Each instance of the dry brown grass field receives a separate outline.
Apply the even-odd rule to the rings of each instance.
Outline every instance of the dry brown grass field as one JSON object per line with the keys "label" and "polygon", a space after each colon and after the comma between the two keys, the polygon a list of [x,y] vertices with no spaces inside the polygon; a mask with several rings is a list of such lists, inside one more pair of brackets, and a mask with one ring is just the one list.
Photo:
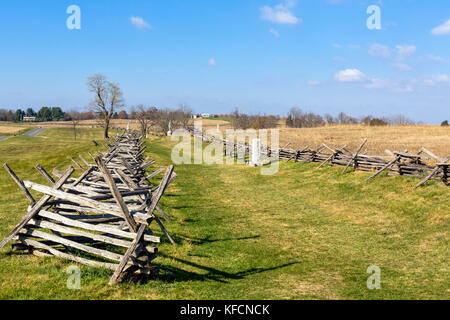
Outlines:
{"label": "dry brown grass field", "polygon": [[25,129],[27,128],[25,126],[13,125],[0,124],[0,135],[4,134],[7,135],[13,135]]}
{"label": "dry brown grass field", "polygon": [[[441,157],[450,156],[450,127],[443,127],[435,125],[380,126],[378,127],[373,127],[362,125],[341,125],[327,126],[316,128],[287,128],[284,124],[280,124],[279,128],[280,132],[280,148],[289,144],[288,148],[297,149],[302,149],[308,146],[312,149],[317,147],[324,143],[331,147],[341,147],[347,144],[347,149],[352,150],[356,150],[364,139],[369,139],[363,150],[375,155],[387,155],[384,150],[397,151],[402,151],[407,150],[411,153],[415,153],[424,147]],[[203,120],[203,130],[216,128],[218,123],[221,130],[231,129],[231,124],[225,121]]]}
{"label": "dry brown grass field", "polygon": [[399,151],[407,150],[411,153],[416,153],[422,146],[442,157],[450,156],[450,127],[445,127],[428,125],[406,126],[371,127],[360,125],[345,125],[341,126],[329,126],[318,128],[304,128],[300,129],[286,128],[280,128],[280,145],[283,146],[291,142],[290,148],[301,149],[307,146],[312,147],[319,146],[322,142],[330,146],[341,147],[346,144],[349,150],[356,150],[364,139],[369,139],[363,150],[376,155],[386,155],[384,150]]}

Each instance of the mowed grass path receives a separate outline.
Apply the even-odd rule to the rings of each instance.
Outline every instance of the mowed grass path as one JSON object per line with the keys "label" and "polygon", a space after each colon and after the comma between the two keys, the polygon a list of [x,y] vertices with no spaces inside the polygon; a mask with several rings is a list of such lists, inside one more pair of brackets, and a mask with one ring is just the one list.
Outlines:
{"label": "mowed grass path", "polygon": [[[111,271],[81,266],[81,291],[73,291],[66,288],[66,269],[72,263],[56,258],[40,258],[11,253],[9,245],[0,252],[0,299],[53,299],[450,299],[449,254],[450,188],[433,183],[419,190],[412,189],[417,180],[403,177],[391,178],[381,177],[370,183],[366,183],[367,174],[353,173],[342,176],[337,168],[316,169],[314,164],[282,163],[278,175],[262,176],[259,169],[236,165],[197,166],[193,165],[176,166],[177,180],[168,190],[161,205],[173,219],[166,226],[179,244],[174,247],[165,241],[155,262],[162,270],[157,278],[147,283],[123,284],[112,287],[107,285]],[[0,143],[0,162],[7,161],[22,179],[44,182],[32,167],[38,162],[50,170],[55,166],[61,170],[70,165],[70,157],[80,153],[88,159],[87,151],[95,151],[91,139],[101,140],[100,130],[85,130],[75,144],[68,129],[50,129],[43,133],[48,139],[17,137]],[[4,171],[0,171],[0,237],[4,237],[22,217],[27,207],[27,201]],[[158,162],[153,169],[170,163],[171,147],[175,144],[166,138],[149,142],[150,155]],[[381,267],[381,290],[367,290],[367,269],[371,264]],[[160,236],[158,227],[152,227]]]}

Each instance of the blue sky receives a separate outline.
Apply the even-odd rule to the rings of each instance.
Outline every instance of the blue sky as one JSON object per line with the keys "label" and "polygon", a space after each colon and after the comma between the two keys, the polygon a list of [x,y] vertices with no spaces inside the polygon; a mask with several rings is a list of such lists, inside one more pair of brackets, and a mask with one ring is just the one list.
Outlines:
{"label": "blue sky", "polygon": [[[370,0],[275,0],[217,1],[131,0],[45,0],[39,1],[3,0],[0,13],[0,108],[59,106],[66,110],[84,108],[91,98],[86,86],[87,76],[101,72],[122,87],[127,105],[145,104],[161,107],[174,107],[180,103],[188,103],[196,112],[229,113],[236,107],[247,112],[286,114],[294,105],[307,111],[336,114],[341,111],[357,116],[367,114],[378,116],[402,113],[418,121],[436,124],[450,117],[450,0]],[[81,8],[81,30],[70,30],[66,27],[67,9],[72,4]],[[366,11],[369,5],[378,5],[381,10],[381,30],[368,30],[366,22],[369,16]]]}

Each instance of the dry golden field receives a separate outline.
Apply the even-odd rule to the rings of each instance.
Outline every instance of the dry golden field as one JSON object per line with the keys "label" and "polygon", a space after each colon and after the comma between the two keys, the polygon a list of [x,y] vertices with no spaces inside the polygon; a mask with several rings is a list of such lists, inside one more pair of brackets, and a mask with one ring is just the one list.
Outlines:
{"label": "dry golden field", "polygon": [[0,135],[3,134],[12,135],[25,129],[27,128],[23,126],[16,126],[4,125],[0,124]]}
{"label": "dry golden field", "polygon": [[367,138],[368,142],[363,150],[375,155],[386,155],[384,150],[399,151],[407,150],[411,153],[416,153],[422,146],[442,157],[450,156],[450,127],[433,126],[429,125],[405,126],[371,127],[360,125],[345,125],[341,126],[328,126],[320,128],[304,128],[300,129],[284,128],[280,128],[280,146],[283,146],[290,142],[290,147],[297,149],[301,149],[307,146],[312,147],[319,146],[322,142],[330,146],[341,147],[346,144],[349,150],[356,150],[364,139]]}
{"label": "dry golden field", "polygon": [[[285,125],[280,125],[279,129],[280,141],[280,148],[289,144],[287,148],[298,149],[302,149],[308,146],[312,149],[317,147],[324,143],[331,147],[341,147],[347,144],[347,149],[355,151],[360,145],[364,139],[369,139],[363,150],[374,155],[387,155],[384,150],[397,151],[402,151],[407,150],[411,153],[415,153],[424,147],[442,157],[450,156],[450,127],[444,127],[433,125],[386,126],[380,127],[372,127],[361,125],[338,125],[315,128],[286,128]],[[207,120],[203,120],[203,130],[216,128],[218,123],[222,131],[232,128],[230,123],[223,121]]]}

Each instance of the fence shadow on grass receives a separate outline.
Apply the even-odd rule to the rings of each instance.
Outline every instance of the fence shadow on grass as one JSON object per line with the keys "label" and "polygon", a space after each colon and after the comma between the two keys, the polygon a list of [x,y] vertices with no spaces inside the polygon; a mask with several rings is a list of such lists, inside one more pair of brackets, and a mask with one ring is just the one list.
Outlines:
{"label": "fence shadow on grass", "polygon": [[211,267],[205,266],[189,261],[183,259],[166,256],[168,258],[191,267],[193,267],[205,272],[203,274],[185,270],[172,266],[165,265],[161,266],[161,272],[157,279],[166,282],[202,281],[214,281],[224,283],[229,283],[230,280],[241,280],[248,276],[284,268],[298,263],[300,262],[292,262],[266,268],[253,268],[233,273],[219,270]]}
{"label": "fence shadow on grass", "polygon": [[208,243],[222,242],[231,241],[238,241],[247,240],[258,239],[262,237],[259,235],[249,236],[234,238],[233,238],[211,239],[213,238],[212,236],[208,236],[204,238],[199,238],[182,236],[178,235],[177,238],[177,242],[180,243],[184,241],[189,242],[195,245],[200,245]]}

